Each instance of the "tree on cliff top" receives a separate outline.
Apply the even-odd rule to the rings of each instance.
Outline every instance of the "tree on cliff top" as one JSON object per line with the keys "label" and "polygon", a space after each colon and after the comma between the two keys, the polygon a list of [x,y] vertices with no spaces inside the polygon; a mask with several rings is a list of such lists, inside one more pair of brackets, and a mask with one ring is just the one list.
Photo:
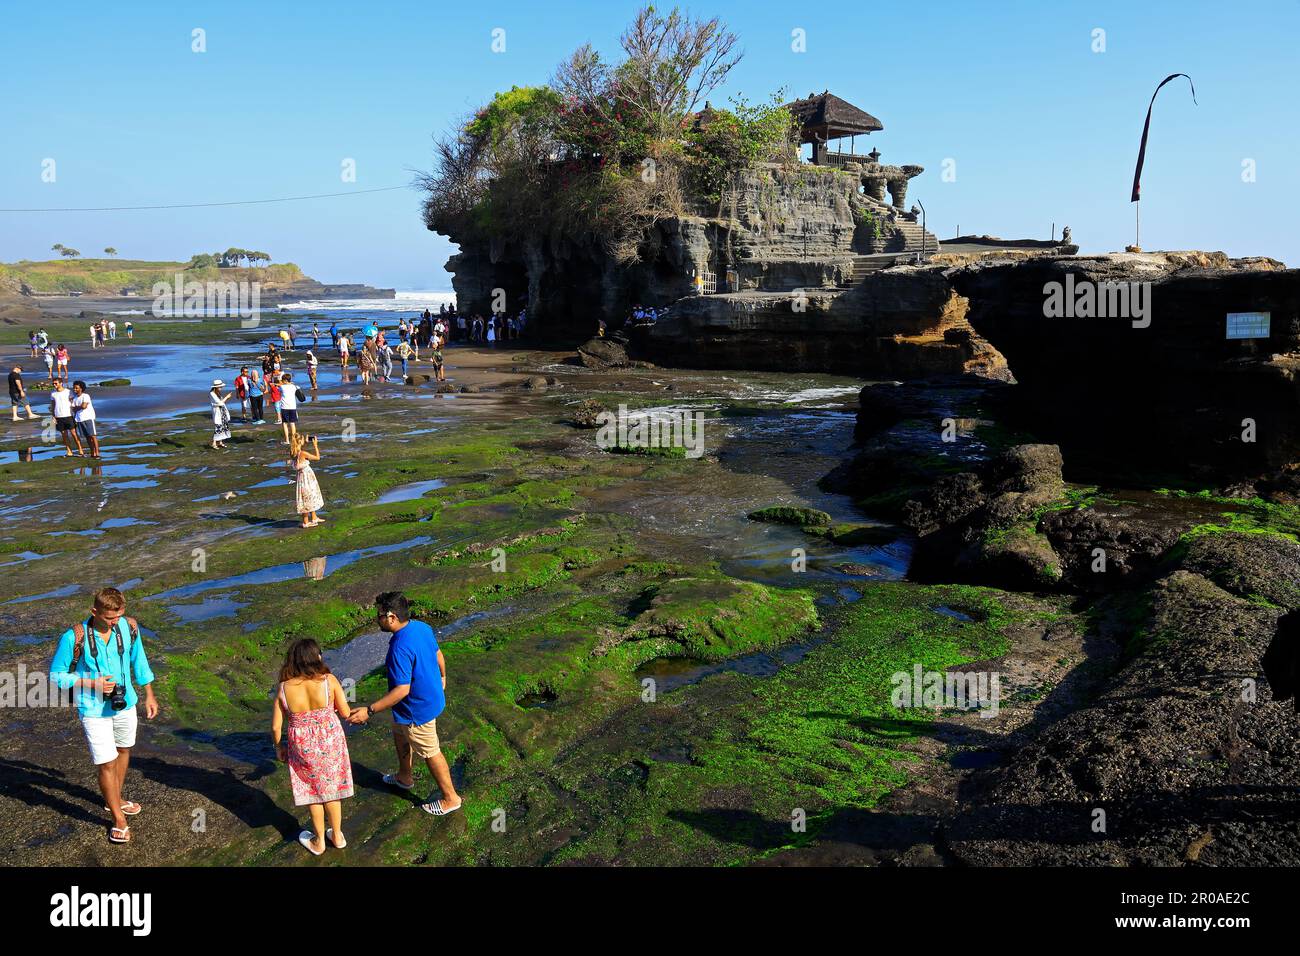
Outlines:
{"label": "tree on cliff top", "polygon": [[790,156],[790,112],[778,105],[749,108],[741,101],[736,113],[710,109],[711,132],[701,133],[695,110],[740,60],[736,37],[717,19],[697,20],[673,10],[665,15],[645,6],[619,40],[624,59],[608,63],[588,43],[562,62],[548,86],[517,88],[496,95],[491,102],[435,142],[435,169],[416,180],[425,191],[425,224],[444,234],[475,232],[485,236],[523,242],[538,242],[550,232],[593,236],[618,262],[635,260],[647,230],[656,220],[684,213],[683,179],[699,181],[696,196],[719,203],[723,180],[740,165]]}
{"label": "tree on cliff top", "polygon": [[646,156],[652,143],[679,139],[696,107],[719,85],[744,55],[734,50],[739,39],[716,18],[705,21],[684,16],[675,8],[665,17],[649,5],[641,10],[619,41],[626,58],[620,64],[607,64],[589,43],[579,48],[558,68],[551,84],[568,107],[560,122],[561,138],[580,148],[585,147],[617,164],[627,151],[634,160]]}

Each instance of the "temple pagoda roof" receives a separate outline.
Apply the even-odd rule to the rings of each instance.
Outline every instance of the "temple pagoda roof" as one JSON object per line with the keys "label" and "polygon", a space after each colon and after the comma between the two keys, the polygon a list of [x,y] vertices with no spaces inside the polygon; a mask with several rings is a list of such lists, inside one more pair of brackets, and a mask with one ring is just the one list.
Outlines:
{"label": "temple pagoda roof", "polygon": [[879,119],[825,90],[821,95],[814,95],[786,104],[801,126],[800,141],[806,143],[824,141],[881,130],[884,126]]}

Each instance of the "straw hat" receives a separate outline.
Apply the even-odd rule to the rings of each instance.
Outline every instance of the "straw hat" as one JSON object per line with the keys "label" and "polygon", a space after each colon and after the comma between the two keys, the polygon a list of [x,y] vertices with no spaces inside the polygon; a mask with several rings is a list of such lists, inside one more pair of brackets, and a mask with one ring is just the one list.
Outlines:
{"label": "straw hat", "polygon": [[213,388],[222,387],[225,385],[224,381],[218,378],[213,380],[212,385]]}

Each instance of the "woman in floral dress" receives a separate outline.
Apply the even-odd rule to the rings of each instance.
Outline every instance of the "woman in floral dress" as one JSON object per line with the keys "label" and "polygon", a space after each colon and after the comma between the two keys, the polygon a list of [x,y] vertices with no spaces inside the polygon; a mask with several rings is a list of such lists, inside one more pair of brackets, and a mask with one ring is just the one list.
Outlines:
{"label": "woman in floral dress", "polygon": [[323,496],[310,462],[320,460],[318,442],[316,436],[311,436],[312,450],[307,450],[305,438],[295,431],[290,434],[291,445],[288,464],[296,472],[296,510],[302,517],[302,528],[306,529],[321,523],[322,519],[317,515],[317,511],[323,507]]}
{"label": "woman in floral dress", "polygon": [[[288,765],[295,806],[309,806],[313,831],[300,832],[299,841],[312,855],[322,855],[327,842],[338,850],[347,846],[341,827],[341,801],[354,795],[349,752],[340,719],[351,713],[343,689],[324,662],[320,647],[314,639],[299,639],[291,646],[282,669],[273,712],[272,735],[279,759]],[[287,722],[287,734],[281,737]]]}

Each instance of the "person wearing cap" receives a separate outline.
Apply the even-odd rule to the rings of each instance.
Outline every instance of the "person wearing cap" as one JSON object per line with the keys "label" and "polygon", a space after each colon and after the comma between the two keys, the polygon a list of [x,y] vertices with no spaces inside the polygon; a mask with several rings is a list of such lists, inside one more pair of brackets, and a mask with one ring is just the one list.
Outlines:
{"label": "person wearing cap", "polygon": [[231,392],[222,393],[225,383],[220,379],[214,379],[209,396],[214,427],[212,445],[213,450],[225,449],[225,441],[230,439],[231,435],[229,426],[230,418],[226,404],[232,396]]}
{"label": "person wearing cap", "polygon": [[32,411],[29,399],[22,380],[22,365],[14,365],[8,375],[8,383],[9,397],[12,408],[13,422],[19,421],[19,406],[25,407],[28,419],[37,419]]}

